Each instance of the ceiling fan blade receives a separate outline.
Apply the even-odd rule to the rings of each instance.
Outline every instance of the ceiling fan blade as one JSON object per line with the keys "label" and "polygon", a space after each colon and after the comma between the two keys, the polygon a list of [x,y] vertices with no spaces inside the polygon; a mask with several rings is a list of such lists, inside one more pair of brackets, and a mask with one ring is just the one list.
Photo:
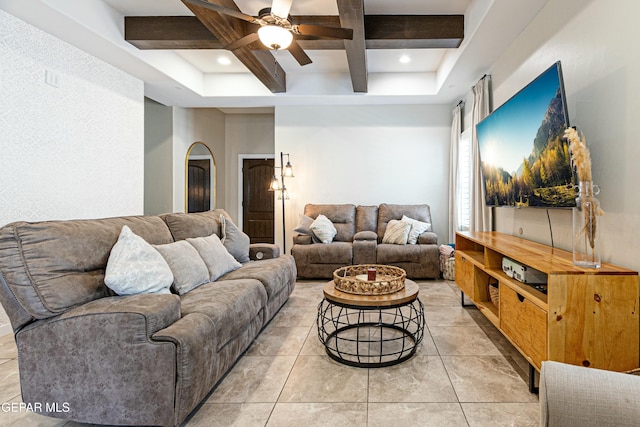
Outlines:
{"label": "ceiling fan blade", "polygon": [[230,50],[232,51],[245,46],[249,45],[254,42],[259,40],[259,38],[258,34],[254,32],[247,35],[235,41],[224,47],[225,49]]}
{"label": "ceiling fan blade", "polygon": [[296,40],[293,40],[288,49],[292,56],[296,59],[298,63],[302,66],[312,63],[312,61],[310,58],[297,42]]}
{"label": "ceiling fan blade", "polygon": [[294,26],[294,31],[300,35],[326,37],[340,39],[344,39],[353,40],[353,30],[349,28],[341,28],[327,27],[315,25],[305,24],[302,24]]}
{"label": "ceiling fan blade", "polygon": [[292,0],[273,0],[271,8],[271,13],[281,18],[287,18],[292,4]]}
{"label": "ceiling fan blade", "polygon": [[183,1],[198,7],[202,7],[222,14],[230,16],[256,24],[260,24],[261,21],[257,18],[232,9],[226,8],[217,4],[209,2],[205,0],[183,0]]}

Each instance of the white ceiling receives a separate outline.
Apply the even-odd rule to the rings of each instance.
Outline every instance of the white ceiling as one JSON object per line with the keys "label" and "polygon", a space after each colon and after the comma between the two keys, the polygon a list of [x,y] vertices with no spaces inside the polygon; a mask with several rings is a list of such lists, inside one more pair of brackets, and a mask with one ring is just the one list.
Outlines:
{"label": "white ceiling", "polygon": [[[108,62],[145,81],[145,94],[160,103],[188,107],[254,107],[317,104],[451,103],[464,96],[533,18],[548,0],[364,0],[365,14],[465,14],[465,39],[458,49],[367,50],[368,93],[353,93],[345,52],[340,50],[306,50],[314,63],[302,67],[286,52],[278,52],[277,59],[287,74],[287,93],[272,94],[227,50],[139,50],[123,40],[123,16],[168,16],[193,15],[179,0],[0,0],[0,8]],[[291,15],[338,15],[336,0],[293,0]],[[241,11],[255,16],[261,8],[270,6],[270,0],[235,0]],[[219,63],[223,57],[228,63]],[[410,61],[401,62],[403,56]]]}

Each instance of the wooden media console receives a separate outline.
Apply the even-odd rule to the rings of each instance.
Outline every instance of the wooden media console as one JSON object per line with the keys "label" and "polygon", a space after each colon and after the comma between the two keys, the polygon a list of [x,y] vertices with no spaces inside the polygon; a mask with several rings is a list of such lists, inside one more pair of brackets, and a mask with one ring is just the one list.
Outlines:
{"label": "wooden media console", "polygon": [[[570,252],[498,232],[462,232],[456,234],[455,271],[456,283],[467,296],[519,351],[530,364],[530,389],[534,391],[534,369],[540,372],[542,361],[551,360],[577,365],[615,371],[626,371],[639,367],[639,289],[638,272],[605,263],[598,270],[574,266]],[[547,276],[546,293],[506,275],[501,268],[504,256],[524,266],[538,270]],[[494,304],[489,293],[490,284],[497,285],[499,304]]]}

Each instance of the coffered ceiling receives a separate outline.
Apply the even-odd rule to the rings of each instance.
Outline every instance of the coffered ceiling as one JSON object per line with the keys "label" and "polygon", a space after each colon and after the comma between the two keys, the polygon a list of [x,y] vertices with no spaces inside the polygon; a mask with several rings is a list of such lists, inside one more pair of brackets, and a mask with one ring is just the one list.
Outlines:
{"label": "coffered ceiling", "polygon": [[[228,37],[242,36],[252,29],[234,23],[235,19],[174,0],[0,0],[0,8],[143,80],[146,95],[164,104],[191,107],[245,107],[318,104],[449,103],[465,95],[473,84],[484,74],[545,4],[544,0],[293,0],[290,14],[297,23],[330,22],[345,27],[354,27],[354,40],[347,41],[318,38],[297,40],[313,63],[301,66],[288,51],[268,51],[257,43],[244,48],[242,54],[223,49],[228,43],[215,26],[224,25],[241,28]],[[239,11],[256,17],[260,9],[271,6],[271,0],[210,0],[227,6],[235,4]]]}

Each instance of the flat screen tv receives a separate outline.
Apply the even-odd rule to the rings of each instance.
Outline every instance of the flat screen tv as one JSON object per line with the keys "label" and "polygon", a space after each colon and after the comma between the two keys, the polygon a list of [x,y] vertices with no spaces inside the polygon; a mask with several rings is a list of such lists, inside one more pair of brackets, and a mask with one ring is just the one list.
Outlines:
{"label": "flat screen tv", "polygon": [[479,123],[476,128],[481,162],[486,200],[488,206],[538,207],[547,208],[553,207],[566,208],[575,206],[574,178],[568,144],[563,138],[564,131],[569,125],[568,114],[560,61],[550,67]]}

